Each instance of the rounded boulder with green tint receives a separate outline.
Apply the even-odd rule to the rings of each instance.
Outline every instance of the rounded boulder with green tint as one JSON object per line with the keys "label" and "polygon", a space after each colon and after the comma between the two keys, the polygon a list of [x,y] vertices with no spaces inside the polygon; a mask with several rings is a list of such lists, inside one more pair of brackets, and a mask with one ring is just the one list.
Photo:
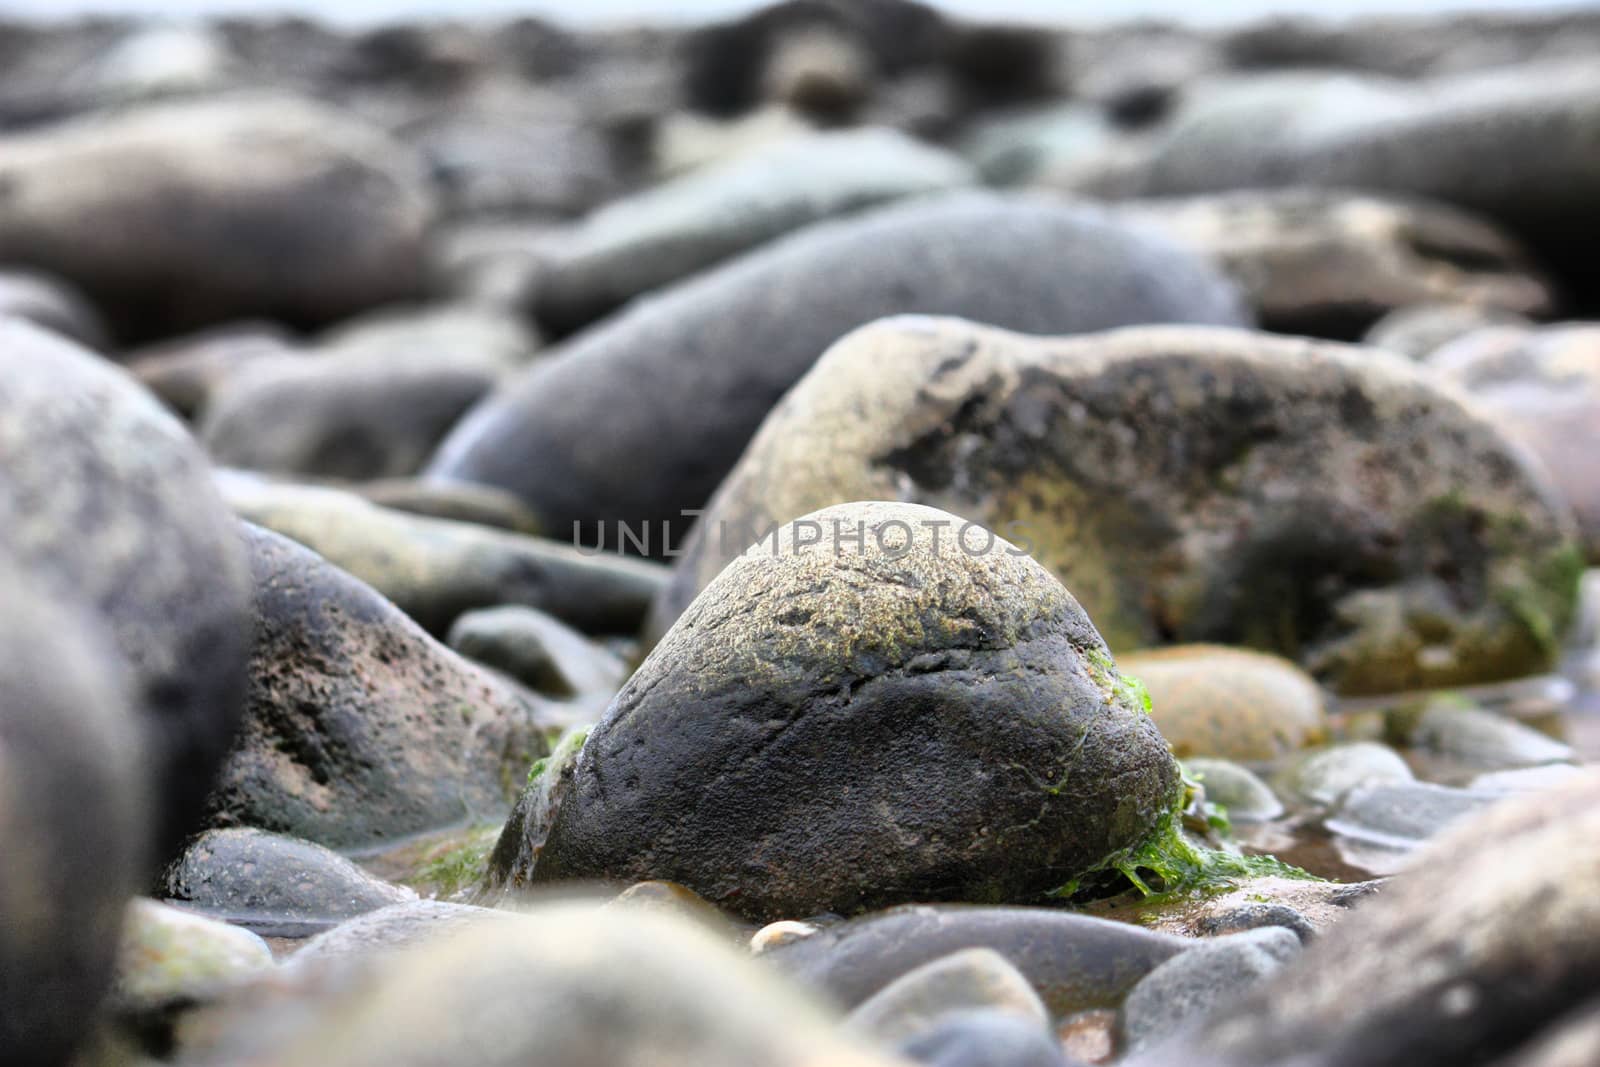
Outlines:
{"label": "rounded boulder with green tint", "polygon": [[659,632],[742,546],[726,530],[757,530],[841,501],[890,498],[937,506],[1017,540],[1075,593],[1116,652],[1171,643],[1214,643],[1287,655],[1336,694],[1357,695],[1476,684],[1549,670],[1559,656],[1583,563],[1571,514],[1546,472],[1492,420],[1413,365],[1380,351],[1241,330],[1193,326],[1146,326],[1060,338],[1030,337],[950,318],[899,316],[865,326],[837,341],[771,414],[702,514],[669,586],[654,604],[651,632]]}
{"label": "rounded boulder with green tint", "polygon": [[1249,650],[1209,645],[1183,645],[1122,655],[1118,664],[1127,675],[1138,679],[1152,696],[1152,716],[1177,757],[1210,756],[1248,762],[1267,762],[1325,740],[1328,728],[1323,695],[1313,679],[1293,663],[1283,658]]}
{"label": "rounded boulder with green tint", "polygon": [[1181,795],[1180,774],[1134,686],[1120,678],[1099,634],[1071,593],[1012,544],[975,529],[962,539],[963,521],[930,507],[897,503],[853,503],[805,515],[735,560],[696,600],[622,690],[585,743],[527,880],[675,880],[735,914],[760,921],[832,911],[850,913],[911,901],[1021,902],[1035,899],[1144,841],[1169,818]]}

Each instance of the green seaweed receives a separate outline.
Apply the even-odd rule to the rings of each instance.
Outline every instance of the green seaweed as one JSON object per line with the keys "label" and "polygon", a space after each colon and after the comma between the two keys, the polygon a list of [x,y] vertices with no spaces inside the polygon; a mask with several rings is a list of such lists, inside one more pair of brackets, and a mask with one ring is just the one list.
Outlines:
{"label": "green seaweed", "polygon": [[575,727],[567,731],[553,744],[549,755],[534,761],[529,770],[525,783],[525,788],[532,787],[551,767],[564,764],[575,758],[586,742],[590,729],[586,727]]}
{"label": "green seaweed", "polygon": [[1496,602],[1523,627],[1543,655],[1552,662],[1559,656],[1565,633],[1575,611],[1578,587],[1585,569],[1584,555],[1575,543],[1568,541],[1541,557],[1531,568],[1526,582],[1515,584],[1503,583],[1494,588]]}
{"label": "green seaweed", "polygon": [[1252,856],[1209,847],[1192,841],[1183,831],[1185,816],[1193,816],[1224,837],[1231,831],[1224,808],[1204,801],[1198,783],[1184,771],[1181,777],[1182,786],[1172,808],[1164,814],[1153,830],[1136,845],[1114,852],[1076,878],[1046,894],[1056,900],[1071,900],[1092,886],[1105,891],[1110,880],[1111,892],[1095,892],[1095,896],[1114,895],[1130,885],[1149,901],[1223,892],[1237,887],[1240,880],[1268,876],[1315,881],[1322,879],[1271,856]]}
{"label": "green seaweed", "polygon": [[416,887],[430,890],[435,897],[442,899],[450,898],[482,877],[487,867],[488,856],[499,837],[500,829],[499,825],[484,825],[467,832],[461,840],[440,852],[418,868],[414,877],[407,880]]}
{"label": "green seaweed", "polygon": [[1181,811],[1169,812],[1146,839],[1136,845],[1113,853],[1091,869],[1047,894],[1052,899],[1067,900],[1077,896],[1101,874],[1117,874],[1148,900],[1223,892],[1236,887],[1241,880],[1269,876],[1301,880],[1320,881],[1316,876],[1270,856],[1249,856],[1196,844],[1183,833]]}
{"label": "green seaweed", "polygon": [[1088,666],[1090,676],[1097,686],[1104,691],[1108,699],[1142,711],[1147,715],[1151,713],[1153,705],[1148,689],[1135,677],[1121,673],[1110,655],[1092,648],[1084,651],[1083,656]]}

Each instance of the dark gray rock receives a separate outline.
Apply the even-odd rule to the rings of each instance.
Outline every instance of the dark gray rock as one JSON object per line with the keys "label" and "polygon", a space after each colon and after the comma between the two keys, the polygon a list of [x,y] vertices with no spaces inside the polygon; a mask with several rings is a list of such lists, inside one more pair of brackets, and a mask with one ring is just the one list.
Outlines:
{"label": "dark gray rock", "polygon": [[[1502,680],[1552,669],[1572,616],[1582,559],[1571,515],[1543,469],[1491,419],[1407,361],[1370,350],[1230,329],[1151,326],[1080,337],[1034,338],[947,318],[898,315],[841,338],[773,412],[709,504],[651,618],[658,634],[731,558],[773,525],[844,500],[898,499],[934,505],[1020,542],[1074,592],[1114,651],[1199,641],[1281,652],[1337,693],[1370,694]],[[1252,728],[1265,745],[1259,759],[1284,751],[1273,729]],[[1316,691],[1293,702],[1316,726]],[[1201,650],[1194,663],[1205,666],[1221,654]]]}
{"label": "dark gray rock", "polygon": [[[1243,316],[1234,291],[1212,269],[1163,240],[1123,227],[1093,208],[971,193],[918,201],[811,227],[689,280],[583,333],[473,410],[443,443],[427,470],[437,478],[482,482],[517,491],[551,531],[566,537],[575,523],[587,524],[585,544],[620,541],[614,522],[651,522],[649,554],[661,554],[687,527],[682,510],[700,507],[733,464],[768,410],[840,334],[882,315],[910,311],[952,314],[1032,332],[1074,332],[1152,321],[1238,324]],[[677,525],[678,536],[667,537],[663,522]]]}
{"label": "dark gray rock", "polygon": [[1349,790],[1324,823],[1329,831],[1342,837],[1386,848],[1401,849],[1413,848],[1437,834],[1451,824],[1503,799],[1503,794],[1467,790],[1425,782],[1397,782],[1362,785]]}
{"label": "dark gray rock", "polygon": [[343,329],[303,355],[256,361],[223,379],[208,396],[197,433],[217,462],[251,469],[362,480],[415,474],[455,422],[507,372],[524,363],[538,343],[528,329],[502,313],[462,308],[443,308],[425,312],[384,316]]}
{"label": "dark gray rock", "polygon": [[288,964],[297,970],[306,970],[333,961],[385,955],[417,946],[444,935],[450,935],[479,924],[503,925],[512,918],[512,913],[458,903],[433,900],[412,900],[394,903],[352,918],[309,940],[291,955]]}
{"label": "dark gray rock", "polygon": [[905,973],[964,948],[990,948],[1004,957],[1024,975],[1054,1015],[1119,1005],[1130,989],[1155,968],[1195,944],[1193,939],[1151,932],[1126,923],[1074,914],[1060,909],[949,905],[903,907],[826,928],[814,935],[769,949],[761,957],[810,987],[823,992],[845,1008],[853,1008]]}
{"label": "dark gray rock", "polygon": [[1360,1064],[1370,1067],[1438,1067],[1474,1062],[1492,1062],[1529,1042],[1592,997],[1600,976],[1600,950],[1591,934],[1600,922],[1600,899],[1586,888],[1600,875],[1600,774],[1591,771],[1556,789],[1511,799],[1448,830],[1415,856],[1408,869],[1275,976],[1209,1022],[1200,1035],[1182,1042],[1183,1062],[1204,1061],[1207,1056],[1241,1067],[1292,1062],[1307,1067]]}
{"label": "dark gray rock", "polygon": [[256,638],[250,661],[247,707],[240,733],[209,802],[211,826],[250,826],[286,833],[330,846],[360,846],[493,814],[509,807],[515,779],[544,746],[535,698],[441,646],[373,589],[292,541],[246,523],[240,525],[255,581]]}
{"label": "dark gray rock", "polygon": [[943,192],[973,183],[972,171],[954,157],[890,129],[855,129],[784,140],[618,200],[587,217],[574,231],[552,242],[534,306],[540,322],[564,333],[593,321],[631,299],[811,223],[907,197]]}
{"label": "dark gray rock", "polygon": [[416,898],[410,890],[381,881],[339,854],[311,842],[254,829],[236,828],[207,831],[197,837],[167,869],[159,886],[161,897],[268,933],[343,919]]}
{"label": "dark gray rock", "polygon": [[622,659],[544,612],[517,604],[463,613],[450,628],[447,643],[464,656],[503,671],[538,692],[558,698],[601,696],[606,703],[630,673]]}
{"label": "dark gray rock", "polygon": [[0,456],[6,457],[5,477],[0,479],[0,549],[11,553],[51,596],[99,616],[131,670],[133,698],[144,731],[149,780],[157,784],[152,863],[165,860],[195,823],[240,714],[250,633],[249,579],[233,521],[213,488],[205,459],[184,428],[126,373],[65,339],[20,320],[0,320]]}
{"label": "dark gray rock", "polygon": [[82,287],[123,340],[151,338],[251,314],[300,324],[331,321],[379,303],[415,297],[421,283],[421,240],[432,210],[418,161],[377,131],[315,104],[288,97],[249,96],[145,106],[12,135],[0,142],[0,259],[57,273]]}
{"label": "dark gray rock", "polygon": [[1128,1049],[1135,1052],[1169,1038],[1183,1029],[1194,1026],[1271,975],[1298,954],[1302,945],[1296,934],[1279,926],[1269,926],[1204,942],[1157,967],[1130,992],[1123,1007],[1123,1031]]}
{"label": "dark gray rock", "polygon": [[151,815],[136,707],[109,634],[88,616],[51,602],[28,573],[0,552],[0,586],[6,590],[6,610],[0,614],[0,845],[0,1027],[0,1061],[10,1064],[62,1065],[87,1032],[85,1022],[109,987],[124,905],[145,875]]}
{"label": "dark gray rock", "polygon": [[[729,911],[758,922],[828,911],[844,914],[918,900],[1030,902],[1169,825],[1182,788],[1178,770],[1134,689],[1118,675],[1094,627],[1068,591],[1021,551],[998,539],[988,555],[969,554],[956,546],[953,517],[930,507],[882,502],[850,504],[818,512],[780,532],[771,555],[763,547],[734,562],[706,589],[630,679],[587,739],[530,877],[536,883],[573,879],[678,881]],[[861,543],[828,539],[837,527],[862,533]]]}
{"label": "dark gray rock", "polygon": [[434,635],[442,637],[465,611],[506,604],[535,607],[585,632],[636,633],[655,595],[665,586],[668,571],[656,564],[611,553],[590,553],[559,542],[449,520],[429,518],[383,508],[340,490],[229,479],[223,484],[226,497],[242,517],[293,538],[374,587]]}

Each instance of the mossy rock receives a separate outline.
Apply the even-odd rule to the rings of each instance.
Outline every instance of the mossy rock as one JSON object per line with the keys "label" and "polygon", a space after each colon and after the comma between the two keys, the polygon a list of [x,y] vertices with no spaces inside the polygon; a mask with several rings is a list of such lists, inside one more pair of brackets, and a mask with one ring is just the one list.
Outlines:
{"label": "mossy rock", "polygon": [[1406,362],[1375,350],[1221,328],[1143,327],[1068,338],[1032,338],[952,319],[897,317],[867,326],[841,339],[771,415],[706,510],[667,593],[656,602],[653,631],[659,633],[744,545],[775,524],[843,500],[893,497],[937,506],[1010,537],[1072,588],[1114,650],[1203,641],[1257,648],[1293,658],[1336,693],[1366,694],[1477,683],[1534,673],[1551,667],[1573,610],[1581,559],[1571,515],[1541,469],[1490,420]]}
{"label": "mossy rock", "polygon": [[624,687],[582,747],[540,848],[503,840],[497,855],[526,857],[526,881],[665,879],[686,885],[726,910],[758,922],[830,911],[849,913],[911,901],[1026,902],[1141,844],[1169,821],[1181,797],[1181,778],[1135,687],[1122,682],[1088,616],[1059,581],[1003,539],[984,555],[964,552],[950,532],[960,521],[934,509],[910,504],[858,503],[820,511],[734,562],[700,597]]}
{"label": "mossy rock", "polygon": [[1327,725],[1322,693],[1314,681],[1293,663],[1273,655],[1217,646],[1193,645],[1126,654],[1118,658],[1119,670],[1143,684],[1152,698],[1152,716],[1177,757],[1210,756],[1249,762],[1266,762],[1326,739]]}

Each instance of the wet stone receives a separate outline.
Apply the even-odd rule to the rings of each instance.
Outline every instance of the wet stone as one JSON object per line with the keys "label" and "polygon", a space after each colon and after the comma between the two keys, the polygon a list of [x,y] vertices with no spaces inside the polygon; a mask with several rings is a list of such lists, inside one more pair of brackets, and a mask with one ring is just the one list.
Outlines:
{"label": "wet stone", "polygon": [[1203,786],[1207,801],[1222,805],[1231,821],[1264,821],[1274,819],[1283,813],[1284,805],[1262,779],[1246,768],[1226,760],[1199,757],[1185,760],[1183,765],[1187,774]]}
{"label": "wet stone", "polygon": [[337,921],[416,897],[411,891],[371,876],[346,857],[312,842],[255,829],[213,829],[198,836],[166,870],[160,888],[165,899],[251,927],[259,932],[291,936],[302,930],[317,931]]}
{"label": "wet stone", "polygon": [[1324,824],[1333,833],[1357,841],[1388,848],[1409,849],[1432,837],[1451,824],[1479,811],[1501,799],[1499,794],[1471,791],[1424,782],[1391,782],[1356,786],[1346,793]]}
{"label": "wet stone", "polygon": [[1304,756],[1278,776],[1286,793],[1311,804],[1328,805],[1335,803],[1350,790],[1360,785],[1410,782],[1415,776],[1402,757],[1390,747],[1374,742],[1354,742],[1335,746]]}

